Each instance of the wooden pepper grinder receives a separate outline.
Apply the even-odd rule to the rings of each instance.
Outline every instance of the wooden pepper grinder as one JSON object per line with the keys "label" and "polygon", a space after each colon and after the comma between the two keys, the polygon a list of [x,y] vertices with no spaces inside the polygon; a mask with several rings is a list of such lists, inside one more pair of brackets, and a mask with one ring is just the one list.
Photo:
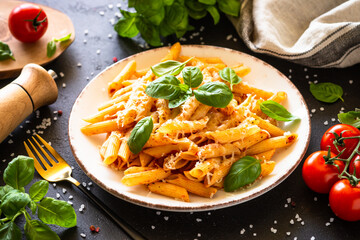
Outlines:
{"label": "wooden pepper grinder", "polygon": [[58,94],[57,86],[53,78],[56,74],[51,69],[48,73],[44,68],[36,64],[27,64],[23,69],[19,77],[9,84],[1,89],[0,90],[0,143],[28,116],[37,109],[42,106],[51,104],[56,101]]}

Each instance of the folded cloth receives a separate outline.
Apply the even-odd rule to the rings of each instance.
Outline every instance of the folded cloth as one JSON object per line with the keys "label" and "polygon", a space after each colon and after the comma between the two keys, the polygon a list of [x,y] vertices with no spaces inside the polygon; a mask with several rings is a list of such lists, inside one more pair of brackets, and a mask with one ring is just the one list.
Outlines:
{"label": "folded cloth", "polygon": [[248,47],[255,52],[268,54],[310,67],[328,68],[333,67],[341,68],[350,66],[360,62],[360,0],[351,0],[347,1],[343,0],[243,0],[239,18],[230,18],[237,30],[240,36]]}

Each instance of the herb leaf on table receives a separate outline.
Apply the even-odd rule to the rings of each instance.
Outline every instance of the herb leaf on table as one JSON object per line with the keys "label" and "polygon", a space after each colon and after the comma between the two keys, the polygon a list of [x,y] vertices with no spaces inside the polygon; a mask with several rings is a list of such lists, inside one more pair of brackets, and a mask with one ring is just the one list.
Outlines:
{"label": "herb leaf on table", "polygon": [[[5,215],[5,218],[0,218],[0,239],[5,239],[14,240],[21,239],[21,231],[18,226],[14,223],[15,219],[20,215],[24,215],[26,222],[24,227],[25,233],[27,239],[61,239],[45,224],[55,224],[64,227],[71,227],[75,226],[77,222],[76,218],[76,214],[72,206],[68,202],[53,199],[45,196],[48,190],[49,183],[44,180],[36,182],[30,187],[29,194],[25,192],[24,187],[32,181],[34,174],[34,159],[24,156],[18,156],[10,162],[4,172],[4,181],[7,185],[0,187],[0,214]],[[27,207],[31,210],[34,216],[38,208],[38,216],[41,220],[32,219],[27,211]]]}

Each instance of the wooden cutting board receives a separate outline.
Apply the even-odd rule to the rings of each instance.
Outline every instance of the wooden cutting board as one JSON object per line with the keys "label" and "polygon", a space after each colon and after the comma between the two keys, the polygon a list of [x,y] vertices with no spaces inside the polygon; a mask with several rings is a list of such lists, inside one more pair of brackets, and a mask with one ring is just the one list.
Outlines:
{"label": "wooden cutting board", "polygon": [[[56,59],[75,39],[75,30],[71,20],[68,16],[61,12],[52,8],[39,4],[35,4],[42,8],[47,15],[48,21],[48,28],[45,34],[37,41],[33,43],[23,43],[14,38],[11,34],[8,27],[8,17],[13,8],[26,2],[22,1],[4,0],[0,0],[0,41],[8,44],[16,60],[14,61],[10,59],[2,61],[0,61],[0,80],[17,76],[25,65],[29,63],[35,63],[40,65],[44,65]],[[72,34],[70,40],[62,43],[57,43],[57,49],[54,55],[50,58],[47,57],[47,43],[54,38],[60,38],[70,33]]]}

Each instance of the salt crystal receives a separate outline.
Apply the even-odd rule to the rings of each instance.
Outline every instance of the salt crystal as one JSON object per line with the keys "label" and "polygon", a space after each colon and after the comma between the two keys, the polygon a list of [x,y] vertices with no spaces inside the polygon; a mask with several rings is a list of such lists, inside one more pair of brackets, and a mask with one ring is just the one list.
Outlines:
{"label": "salt crystal", "polygon": [[72,206],[73,204],[73,202],[69,201],[66,202]]}
{"label": "salt crystal", "polygon": [[211,212],[208,212],[208,215],[211,215]]}
{"label": "salt crystal", "polygon": [[240,232],[240,234],[244,234],[245,233],[245,229],[243,228]]}
{"label": "salt crystal", "polygon": [[324,111],[324,107],[320,107],[320,111]]}
{"label": "salt crystal", "polygon": [[101,52],[101,50],[99,49],[95,52],[99,55]]}
{"label": "salt crystal", "polygon": [[68,191],[64,188],[63,187],[62,191],[64,194]]}
{"label": "salt crystal", "polygon": [[92,184],[92,182],[90,182],[89,181],[88,186],[91,186]]}
{"label": "salt crystal", "polygon": [[318,200],[317,197],[314,197],[314,201],[317,201]]}
{"label": "salt crystal", "polygon": [[111,39],[112,38],[112,34],[108,34],[108,38]]}
{"label": "salt crystal", "polygon": [[71,194],[69,197],[70,200],[74,198],[73,197]]}
{"label": "salt crystal", "polygon": [[11,138],[8,142],[8,144],[12,144],[13,142],[13,140]]}
{"label": "salt crystal", "polygon": [[253,233],[253,236],[257,236],[257,234],[255,233]]}
{"label": "salt crystal", "polygon": [[64,89],[66,87],[66,83],[63,83],[62,86]]}
{"label": "salt crystal", "polygon": [[59,73],[60,77],[64,77],[66,75],[62,72]]}
{"label": "salt crystal", "polygon": [[349,84],[353,84],[353,80],[349,80]]}
{"label": "salt crystal", "polygon": [[14,157],[15,153],[11,153],[10,156],[13,157]]}
{"label": "salt crystal", "polygon": [[291,234],[291,232],[286,232],[286,235],[290,236]]}
{"label": "salt crystal", "polygon": [[204,26],[200,26],[199,32],[200,30],[200,32],[204,31],[205,27]]}
{"label": "salt crystal", "polygon": [[230,34],[226,36],[226,40],[229,40],[233,37],[232,34]]}
{"label": "salt crystal", "polygon": [[58,193],[56,193],[56,198],[59,199],[60,198],[60,194]]}
{"label": "salt crystal", "polygon": [[337,120],[335,118],[331,118],[331,121],[334,122]]}
{"label": "salt crystal", "polygon": [[324,124],[326,127],[328,125],[328,121],[325,121]]}
{"label": "salt crystal", "polygon": [[329,222],[330,220],[330,222],[334,222],[334,218],[330,218]]}
{"label": "salt crystal", "polygon": [[304,77],[307,79],[309,79],[309,76],[307,75]]}
{"label": "salt crystal", "polygon": [[83,43],[86,44],[87,42],[86,38],[85,40],[84,38]]}
{"label": "salt crystal", "polygon": [[159,211],[157,211],[156,214],[159,215],[162,213]]}
{"label": "salt crystal", "polygon": [[82,203],[80,207],[82,208],[85,208],[85,205],[83,204]]}
{"label": "salt crystal", "polygon": [[85,35],[88,35],[89,31],[86,29],[84,32]]}
{"label": "salt crystal", "polygon": [[340,110],[343,111],[346,109],[343,107],[342,106]]}
{"label": "salt crystal", "polygon": [[56,183],[53,183],[53,187],[55,188],[56,187]]}
{"label": "salt crystal", "polygon": [[253,228],[253,225],[251,224],[250,223],[249,228]]}
{"label": "salt crystal", "polygon": [[292,69],[289,69],[289,72],[292,73]]}
{"label": "salt crystal", "polygon": [[236,42],[237,42],[237,38],[233,38],[233,41]]}
{"label": "salt crystal", "polygon": [[301,225],[304,225],[305,224],[303,220],[301,223]]}
{"label": "salt crystal", "polygon": [[155,229],[155,226],[152,225],[151,228],[154,229]]}
{"label": "salt crystal", "polygon": [[201,237],[201,233],[198,233],[197,236],[200,237]]}
{"label": "salt crystal", "polygon": [[305,73],[307,71],[309,70],[306,68],[304,68]]}
{"label": "salt crystal", "polygon": [[315,79],[314,84],[317,84],[319,82],[316,80]]}
{"label": "salt crystal", "polygon": [[109,19],[109,23],[112,25],[114,25],[116,21],[114,18],[110,18],[112,19]]}
{"label": "salt crystal", "polygon": [[330,224],[331,223],[327,222],[326,221],[325,226],[330,226]]}
{"label": "salt crystal", "polygon": [[82,233],[79,235],[83,238],[86,238],[86,234]]}
{"label": "salt crystal", "polygon": [[121,8],[121,3],[117,3],[116,6],[117,8]]}
{"label": "salt crystal", "polygon": [[287,208],[288,206],[288,204],[285,204],[284,207]]}
{"label": "salt crystal", "polygon": [[104,16],[105,12],[103,11],[101,11],[98,13],[102,16]]}
{"label": "salt crystal", "polygon": [[113,4],[108,4],[108,8],[111,9],[113,9]]}
{"label": "salt crystal", "polygon": [[316,109],[311,109],[311,112],[314,113],[316,112]]}
{"label": "salt crystal", "polygon": [[291,198],[287,198],[287,203],[291,203]]}
{"label": "salt crystal", "polygon": [[290,221],[290,224],[294,224],[294,220],[292,218]]}
{"label": "salt crystal", "polygon": [[198,218],[196,218],[197,223],[198,222],[202,222],[202,219]]}
{"label": "salt crystal", "polygon": [[87,186],[86,182],[82,182],[82,184],[85,188]]}
{"label": "salt crystal", "polygon": [[277,224],[277,222],[278,221],[274,220],[274,224]]}
{"label": "salt crystal", "polygon": [[77,67],[81,67],[83,65],[81,63],[77,63]]}
{"label": "salt crystal", "polygon": [[314,240],[315,240],[315,237],[313,236],[309,239]]}
{"label": "salt crystal", "polygon": [[167,221],[168,221],[169,217],[168,216],[164,216],[164,220]]}

